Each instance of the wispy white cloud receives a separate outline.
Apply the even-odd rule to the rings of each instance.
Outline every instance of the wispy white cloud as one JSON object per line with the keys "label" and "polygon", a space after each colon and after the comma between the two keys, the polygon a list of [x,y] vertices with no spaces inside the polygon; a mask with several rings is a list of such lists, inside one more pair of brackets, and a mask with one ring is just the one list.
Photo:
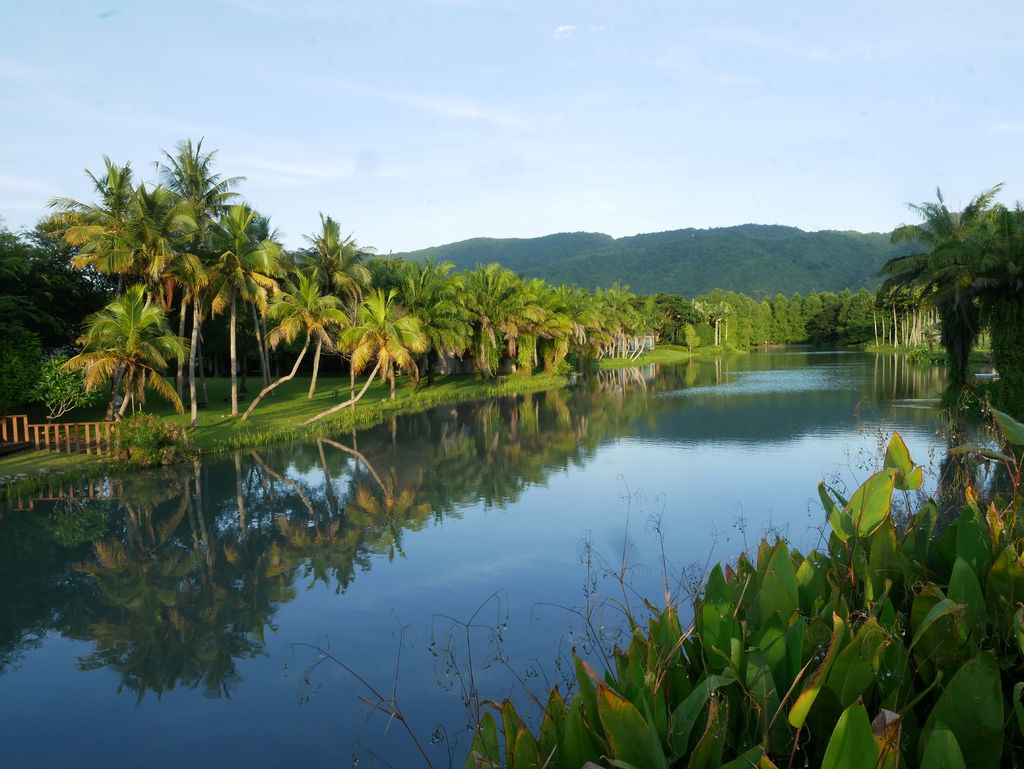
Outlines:
{"label": "wispy white cloud", "polygon": [[561,25],[556,28],[553,33],[553,38],[557,40],[567,39],[572,36],[577,29],[576,25]]}
{"label": "wispy white cloud", "polygon": [[1024,134],[1024,122],[1014,123],[1000,122],[992,125],[990,129],[992,133],[1001,134]]}
{"label": "wispy white cloud", "polygon": [[51,196],[57,194],[57,190],[49,185],[33,180],[8,174],[0,174],[0,190]]}
{"label": "wispy white cloud", "polygon": [[423,110],[437,117],[478,121],[501,127],[524,129],[529,129],[530,125],[517,113],[513,111],[462,99],[441,97],[424,94],[378,88],[357,83],[332,81],[329,86],[351,93],[356,93],[402,105]]}

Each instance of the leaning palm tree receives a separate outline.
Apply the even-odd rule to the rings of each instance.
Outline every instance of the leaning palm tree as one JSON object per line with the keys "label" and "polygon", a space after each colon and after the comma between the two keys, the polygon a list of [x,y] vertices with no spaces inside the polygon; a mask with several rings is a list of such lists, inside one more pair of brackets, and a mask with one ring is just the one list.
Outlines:
{"label": "leaning palm tree", "polygon": [[325,344],[332,350],[333,344],[330,333],[333,328],[347,326],[347,316],[339,307],[339,298],[321,293],[318,276],[315,270],[310,274],[299,272],[294,274],[294,282],[287,284],[273,300],[266,315],[278,324],[268,334],[268,341],[272,347],[282,341],[292,344],[300,335],[304,335],[304,344],[290,372],[264,388],[248,407],[241,418],[244,422],[263,398],[279,385],[294,378],[314,337],[318,346]]}
{"label": "leaning palm tree", "polygon": [[229,338],[231,381],[231,416],[238,415],[238,391],[236,337],[238,300],[251,303],[263,313],[267,310],[267,297],[277,289],[277,282],[270,276],[274,274],[281,250],[278,244],[269,239],[254,241],[250,235],[257,213],[245,206],[237,205],[231,207],[212,233],[211,244],[215,256],[209,266],[211,277],[209,290],[214,314],[221,312],[225,306],[229,307]]}
{"label": "leaning palm tree", "polygon": [[409,314],[396,303],[394,290],[386,293],[378,289],[371,292],[359,308],[356,323],[341,334],[341,345],[351,350],[352,366],[357,373],[362,371],[374,360],[375,365],[359,393],[351,398],[304,421],[302,425],[309,424],[353,404],[361,398],[378,372],[390,382],[390,399],[395,399],[395,370],[404,370],[416,376],[418,371],[414,355],[425,350],[428,342],[417,318]]}
{"label": "leaning palm tree", "polygon": [[928,249],[926,253],[918,253],[894,258],[885,264],[880,273],[888,277],[882,290],[905,285],[920,285],[939,314],[941,323],[941,341],[951,363],[953,384],[963,384],[966,379],[968,356],[980,332],[980,321],[976,295],[977,266],[975,260],[977,249],[973,247],[973,238],[980,224],[989,217],[993,201],[1002,186],[997,185],[972,199],[962,212],[949,211],[940,190],[937,190],[937,201],[908,206],[924,219],[920,224],[899,226],[892,234],[892,241],[916,243]]}
{"label": "leaning palm tree", "polygon": [[180,413],[183,407],[173,387],[161,374],[171,359],[180,359],[186,354],[183,340],[172,334],[162,310],[146,297],[144,286],[137,284],[130,287],[104,309],[89,319],[85,333],[79,340],[84,349],[65,364],[68,369],[84,369],[86,389],[90,390],[111,380],[118,371],[123,371],[125,396],[118,411],[118,418],[123,416],[131,399],[143,404],[146,388],[150,387],[168,399]]}

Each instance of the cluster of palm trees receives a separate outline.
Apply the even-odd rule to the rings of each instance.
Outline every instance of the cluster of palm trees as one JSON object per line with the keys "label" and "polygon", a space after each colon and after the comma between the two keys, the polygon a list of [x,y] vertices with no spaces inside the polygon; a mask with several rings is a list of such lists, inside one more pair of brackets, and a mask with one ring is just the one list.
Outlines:
{"label": "cluster of palm trees", "polygon": [[1019,202],[1013,209],[994,201],[1002,185],[998,185],[974,197],[962,211],[950,211],[939,190],[936,201],[910,207],[924,219],[920,224],[902,226],[893,233],[893,241],[918,242],[927,248],[928,252],[892,259],[884,268],[888,286],[915,286],[923,288],[925,299],[937,312],[940,321],[941,341],[948,355],[955,384],[962,384],[966,380],[968,358],[984,325],[990,329],[993,361],[1000,373],[1004,404],[1019,411],[1024,405],[1024,208]]}
{"label": "cluster of palm trees", "polygon": [[[58,197],[52,201],[53,218],[66,243],[75,248],[74,265],[118,277],[118,297],[86,323],[82,352],[68,363],[84,370],[88,387],[111,384],[111,409],[123,416],[130,402],[142,403],[148,386],[167,397],[182,411],[186,383],[192,424],[197,425],[197,371],[202,371],[204,323],[226,312],[231,376],[231,415],[239,415],[238,328],[248,329],[255,339],[264,387],[242,415],[243,421],[276,386],[296,376],[309,351],[313,351],[309,399],[315,396],[322,355],[339,353],[349,361],[350,398],[312,419],[354,404],[377,375],[389,382],[393,398],[397,373],[431,377],[439,364],[471,359],[477,372],[489,378],[510,367],[529,374],[538,368],[557,371],[570,354],[583,361],[635,352],[638,340],[660,325],[657,309],[618,286],[597,292],[523,279],[494,263],[463,274],[451,274],[452,265],[374,257],[343,232],[336,219],[321,214],[320,230],[307,238],[309,247],[288,253],[267,218],[241,202],[236,190],[241,177],[225,178],[214,171],[215,152],[187,139],[157,162],[158,184],[136,183],[131,164],[120,166],[105,157],[103,174],[88,173],[97,197],[93,203]],[[271,350],[283,344],[297,351],[290,372],[272,382]],[[355,376],[369,368],[370,374],[360,393],[355,393]],[[178,366],[173,387],[165,375],[175,359]]]}

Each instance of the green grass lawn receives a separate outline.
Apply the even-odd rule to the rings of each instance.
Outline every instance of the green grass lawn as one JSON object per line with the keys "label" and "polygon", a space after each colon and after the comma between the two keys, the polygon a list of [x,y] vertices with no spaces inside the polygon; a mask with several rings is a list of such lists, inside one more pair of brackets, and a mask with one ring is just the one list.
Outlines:
{"label": "green grass lawn", "polygon": [[[207,453],[261,445],[279,440],[297,440],[334,431],[369,427],[397,414],[414,412],[442,404],[561,387],[567,383],[566,377],[542,374],[527,377],[512,375],[488,382],[470,374],[438,377],[433,385],[427,385],[425,379],[417,389],[410,377],[399,377],[394,402],[389,399],[387,382],[375,380],[354,409],[346,408],[305,428],[299,423],[349,398],[348,376],[320,376],[314,399],[307,399],[310,376],[298,376],[278,387],[260,403],[247,421],[230,414],[230,379],[207,377],[208,404],[198,411],[198,426],[191,435],[202,452]],[[92,456],[41,451],[24,451],[0,458],[0,486],[16,476],[37,474],[41,469],[57,476],[96,473],[105,467],[104,459]],[[659,347],[635,360],[606,359],[599,362],[600,369],[612,369],[656,363],[671,364],[688,360],[689,352]],[[188,413],[178,414],[166,400],[150,392],[144,410],[185,427],[190,421]],[[69,413],[61,421],[76,422],[103,421],[105,405],[98,405]],[[249,377],[248,392],[240,395],[239,410],[242,414],[259,392],[260,379]],[[35,408],[27,411],[32,422],[43,422],[46,414]],[[360,378],[356,383],[357,392],[365,380]]]}
{"label": "green grass lawn", "polygon": [[[509,376],[487,383],[472,375],[439,376],[429,387],[424,379],[417,390],[409,377],[399,377],[395,401],[389,400],[389,388],[386,382],[375,380],[354,409],[346,408],[306,427],[299,426],[302,421],[348,399],[349,383],[347,376],[320,376],[314,399],[307,399],[310,376],[299,376],[279,386],[260,403],[247,421],[230,414],[230,379],[207,377],[208,404],[198,411],[198,426],[191,435],[202,452],[207,453],[265,444],[274,441],[303,438],[338,430],[367,427],[381,422],[393,415],[418,411],[437,405],[500,395],[562,387],[567,383],[566,377],[538,374],[531,377]],[[85,455],[40,451],[24,451],[0,458],[0,484],[11,477],[45,470],[59,475],[84,473],[102,468],[102,459]],[[144,409],[170,422],[185,426],[190,422],[189,413],[178,414],[168,402],[150,393]],[[97,406],[69,413],[62,421],[102,421],[105,407]],[[259,380],[250,379],[248,394],[240,395],[239,410],[242,414],[259,391]],[[32,421],[42,421],[44,416],[30,412]],[[357,392],[365,380],[356,379]]]}

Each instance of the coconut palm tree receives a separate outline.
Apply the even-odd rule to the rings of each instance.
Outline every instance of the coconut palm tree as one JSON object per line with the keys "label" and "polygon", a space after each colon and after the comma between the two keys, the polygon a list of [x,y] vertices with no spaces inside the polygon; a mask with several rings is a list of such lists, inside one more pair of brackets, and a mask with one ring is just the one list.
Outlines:
{"label": "coconut palm tree", "polygon": [[[344,300],[350,321],[354,321],[356,310],[365,290],[370,285],[371,275],[364,263],[365,250],[359,248],[352,234],[342,237],[340,223],[320,212],[321,231],[305,238],[310,244],[310,248],[300,253],[298,261],[303,269],[317,271],[323,292],[336,295]],[[315,396],[316,375],[319,365],[321,349],[318,343],[314,358],[314,374],[307,397],[311,399]]]}
{"label": "coconut palm tree", "polygon": [[[190,139],[176,143],[174,155],[164,150],[165,163],[156,163],[161,182],[191,206],[196,228],[188,252],[194,255],[202,267],[210,259],[208,236],[216,220],[224,214],[237,196],[233,190],[244,177],[223,177],[212,170],[217,151],[203,151],[203,139],[195,143]],[[189,352],[189,383],[191,423],[195,427],[198,421],[195,376],[200,344],[201,327],[205,311],[205,291],[209,278],[204,269],[193,268],[190,282],[186,286],[192,309],[193,324]]]}
{"label": "coconut palm tree", "polygon": [[416,376],[418,371],[414,355],[426,349],[428,341],[417,318],[407,313],[395,300],[396,293],[393,289],[386,294],[378,289],[374,289],[359,307],[356,323],[341,334],[340,346],[351,350],[352,366],[357,373],[362,371],[374,360],[375,365],[363,387],[357,395],[304,421],[303,425],[309,424],[350,405],[361,398],[378,372],[390,382],[390,399],[395,399],[395,370],[401,370],[409,372]]}
{"label": "coconut palm tree", "polygon": [[1012,209],[1001,206],[995,207],[992,217],[978,228],[978,252],[975,261],[976,276],[973,286],[979,297],[979,303],[990,330],[993,361],[1000,374],[1001,397],[1004,407],[1019,415],[1024,412],[1024,207],[1019,203]]}
{"label": "coconut palm tree", "polygon": [[432,384],[434,364],[440,356],[461,356],[470,344],[472,330],[468,321],[465,309],[458,300],[456,285],[447,275],[454,266],[451,262],[438,263],[431,257],[426,263],[406,262],[401,267],[401,281],[399,292],[403,306],[420,321],[427,343],[423,358],[422,367],[426,373],[428,384]]}
{"label": "coconut palm tree", "polygon": [[168,189],[159,185],[150,190],[142,183],[135,191],[133,196],[127,232],[132,255],[131,271],[141,276],[148,287],[153,298],[158,301],[165,312],[170,311],[177,272],[181,269],[175,262],[184,257],[183,252],[188,240],[196,230],[196,223],[190,206]]}
{"label": "coconut palm tree", "polygon": [[917,225],[901,225],[892,234],[891,241],[916,243],[926,247],[929,251],[893,258],[879,272],[887,277],[883,290],[902,285],[922,285],[929,300],[939,313],[941,325],[941,342],[950,360],[953,384],[963,384],[966,379],[968,357],[980,331],[979,309],[976,300],[976,258],[978,250],[974,239],[980,223],[990,216],[993,201],[1002,186],[998,185],[975,196],[961,212],[950,211],[943,198],[941,190],[937,190],[937,201],[908,206],[924,219]]}
{"label": "coconut palm tree", "polygon": [[229,338],[231,381],[231,413],[234,417],[238,412],[237,346],[236,342],[237,308],[239,300],[251,303],[263,313],[268,307],[267,297],[277,289],[277,282],[272,278],[281,252],[280,246],[270,239],[255,241],[251,238],[252,226],[257,216],[256,212],[242,205],[231,207],[212,232],[211,245],[215,256],[209,266],[211,277],[209,292],[213,298],[212,307],[214,314],[221,312],[226,305],[229,309]]}
{"label": "coconut palm tree", "polygon": [[144,286],[137,284],[127,288],[124,294],[112,301],[106,308],[90,318],[85,332],[79,340],[83,351],[65,363],[66,368],[84,370],[86,389],[90,390],[112,379],[117,371],[123,371],[125,395],[117,416],[123,416],[131,399],[144,403],[146,387],[151,387],[172,402],[178,411],[182,412],[182,404],[170,383],[161,374],[171,359],[179,359],[185,355],[184,341],[172,334],[162,310],[147,298]]}
{"label": "coconut palm tree", "polygon": [[240,417],[244,422],[263,398],[279,385],[294,378],[313,339],[317,340],[318,346],[325,344],[332,350],[334,345],[330,332],[336,328],[345,328],[348,324],[348,318],[340,308],[340,300],[332,295],[324,295],[321,291],[318,273],[314,270],[310,273],[298,272],[293,274],[293,281],[288,283],[274,298],[267,311],[268,318],[278,323],[268,334],[269,345],[275,346],[281,341],[292,343],[301,335],[305,336],[303,346],[290,372],[264,388]]}
{"label": "coconut palm tree", "polygon": [[543,310],[522,280],[511,271],[496,263],[485,266],[478,266],[476,270],[463,274],[460,289],[473,331],[473,349],[479,373],[487,377],[494,376],[499,366],[503,345],[507,354],[514,358],[517,352],[519,331],[523,325],[540,321],[543,316]]}
{"label": "coconut palm tree", "polygon": [[77,270],[92,267],[102,274],[119,275],[118,292],[124,289],[124,276],[132,271],[134,254],[128,230],[135,190],[130,162],[120,167],[107,156],[102,156],[106,171],[99,176],[85,170],[99,199],[94,203],[85,203],[66,197],[53,198],[47,205],[57,211],[54,217],[60,227],[59,231],[66,243],[78,249],[72,263]]}

